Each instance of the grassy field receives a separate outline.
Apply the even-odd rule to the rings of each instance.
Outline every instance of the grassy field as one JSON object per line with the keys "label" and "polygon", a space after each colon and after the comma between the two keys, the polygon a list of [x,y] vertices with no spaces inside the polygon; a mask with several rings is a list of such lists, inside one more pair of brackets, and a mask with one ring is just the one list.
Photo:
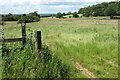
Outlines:
{"label": "grassy field", "polygon": [[[70,65],[71,69],[75,69],[74,70],[70,72],[75,74],[71,77],[80,78],[86,78],[88,77],[86,73],[84,73],[84,70],[80,70],[79,68],[80,64],[83,68],[87,69],[88,74],[89,73],[91,72],[97,78],[117,78],[118,76],[118,65],[117,67],[118,61],[118,21],[116,20],[109,20],[108,18],[105,20],[101,18],[100,19],[98,18],[95,19],[91,18],[85,18],[81,19],[77,18],[78,19],[73,18],[69,19],[43,18],[42,18],[40,22],[30,23],[27,24],[27,32],[29,29],[33,31],[40,30],[42,31],[42,43],[48,45],[51,50],[65,63],[68,65]],[[21,37],[21,28],[20,24],[17,24],[17,22],[5,22],[6,25],[3,26],[4,31],[4,38],[14,38]],[[79,65],[78,67],[76,64],[77,62]]]}

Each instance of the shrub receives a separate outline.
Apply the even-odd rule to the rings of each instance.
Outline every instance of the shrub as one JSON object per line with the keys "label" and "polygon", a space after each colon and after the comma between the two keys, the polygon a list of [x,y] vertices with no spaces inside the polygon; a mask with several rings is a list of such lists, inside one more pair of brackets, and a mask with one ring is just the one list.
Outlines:
{"label": "shrub", "polygon": [[71,18],[71,16],[68,17]]}
{"label": "shrub", "polygon": [[36,22],[40,21],[40,18],[36,16],[28,15],[27,16],[23,16],[22,18],[18,20],[18,23],[22,23],[23,22],[27,23]]}
{"label": "shrub", "polygon": [[23,22],[27,23],[36,22],[40,21],[40,16],[37,12],[37,11],[33,12],[32,12],[27,15],[25,14],[23,14],[22,18],[18,20],[18,23],[22,23]]}
{"label": "shrub", "polygon": [[5,24],[4,21],[0,21],[0,25],[4,25]]}
{"label": "shrub", "polygon": [[20,19],[22,17],[19,15],[14,16],[16,15],[12,15],[8,16],[10,15],[6,15],[2,17],[2,20],[5,21],[16,21]]}
{"label": "shrub", "polygon": [[60,11],[58,14],[57,12],[56,18],[62,18],[63,16],[63,15]]}
{"label": "shrub", "polygon": [[74,14],[73,12],[73,17],[76,18],[78,18],[79,17],[76,11]]}
{"label": "shrub", "polygon": [[110,19],[120,19],[120,15],[119,17],[115,16],[110,16]]}

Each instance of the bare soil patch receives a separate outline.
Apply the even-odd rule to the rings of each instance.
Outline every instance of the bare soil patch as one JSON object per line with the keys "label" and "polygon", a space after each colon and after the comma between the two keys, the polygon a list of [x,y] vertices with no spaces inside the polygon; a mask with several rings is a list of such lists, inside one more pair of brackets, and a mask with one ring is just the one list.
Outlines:
{"label": "bare soil patch", "polygon": [[76,61],[75,65],[78,70],[83,71],[81,72],[89,78],[91,78],[91,80],[99,80],[96,76],[96,75],[91,72],[87,69],[85,68],[77,62]]}

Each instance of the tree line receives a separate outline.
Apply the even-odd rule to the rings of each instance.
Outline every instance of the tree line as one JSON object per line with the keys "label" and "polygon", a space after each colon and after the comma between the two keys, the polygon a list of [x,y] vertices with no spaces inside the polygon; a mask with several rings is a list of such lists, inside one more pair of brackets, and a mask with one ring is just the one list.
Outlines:
{"label": "tree line", "polygon": [[21,15],[13,15],[10,13],[6,14],[8,15],[2,15],[2,21],[16,21],[20,19],[21,17]]}
{"label": "tree line", "polygon": [[120,17],[116,17],[116,16],[120,16],[120,1],[113,1],[111,2],[105,2],[98,4],[86,7],[82,8],[80,8],[78,12],[71,13],[70,10],[67,14],[63,13],[63,14],[59,12],[60,13],[57,13],[56,17],[59,18],[61,18],[65,15],[71,15],[75,18],[78,18],[79,17],[78,14],[81,14],[86,17],[95,16],[93,17],[102,16],[110,16],[111,19],[120,19]]}
{"label": "tree line", "polygon": [[[78,14],[81,14],[86,17],[95,16],[110,16],[111,19],[120,19],[120,17],[116,17],[116,16],[120,16],[120,1],[114,1],[112,2],[103,2],[103,3],[90,6],[82,8],[80,8],[78,12],[74,12],[73,14],[70,10],[68,13],[62,13],[60,12],[55,15],[56,14],[52,15],[42,16],[43,17],[50,17],[63,18],[67,18],[64,16],[69,15],[69,18],[74,17],[74,18],[78,18],[79,17]],[[40,17],[41,17],[37,12],[37,11],[33,12],[32,12],[28,14],[17,15],[13,15],[10,13],[6,15],[2,15],[2,21],[18,21],[18,23],[24,22],[23,21],[27,23],[32,22],[36,22],[40,21]]]}
{"label": "tree line", "polygon": [[40,16],[37,12],[37,11],[33,12],[32,12],[28,14],[16,15],[14,15],[10,13],[6,15],[2,15],[2,21],[18,21],[18,23],[26,22],[24,23],[36,22],[40,21]]}
{"label": "tree line", "polygon": [[90,6],[83,8],[79,8],[81,9],[77,12],[80,14],[84,14],[82,15],[87,17],[92,16],[120,16],[120,1],[115,1],[113,2],[104,2],[100,4]]}
{"label": "tree line", "polygon": [[[56,18],[67,18],[63,16],[69,15],[72,15],[72,17],[77,18],[79,17],[77,12],[71,13],[71,12],[70,10],[67,14],[63,13],[60,12],[56,14]],[[68,17],[71,18],[71,16]]]}
{"label": "tree line", "polygon": [[52,15],[48,15],[40,16],[37,12],[37,11],[33,12],[32,12],[28,14],[24,14],[20,15],[22,14],[18,15],[14,15],[10,13],[6,15],[2,15],[2,21],[18,21],[18,23],[24,22],[28,23],[32,22],[36,22],[40,21],[41,16],[42,18],[47,17],[53,17],[60,18],[64,18],[65,14],[66,15],[74,15],[72,16],[76,18],[79,17],[77,13],[78,12],[73,13],[72,14],[70,10],[67,14],[66,13],[62,13],[60,12],[55,15],[56,14]]}

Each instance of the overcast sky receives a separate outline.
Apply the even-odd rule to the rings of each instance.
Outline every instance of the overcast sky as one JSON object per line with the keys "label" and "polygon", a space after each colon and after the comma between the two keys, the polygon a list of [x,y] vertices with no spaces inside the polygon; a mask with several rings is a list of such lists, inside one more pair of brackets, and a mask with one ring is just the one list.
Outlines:
{"label": "overcast sky", "polygon": [[50,13],[65,12],[71,11],[73,12],[77,11],[81,8],[86,6],[95,4],[103,2],[107,2],[114,1],[116,0],[0,0],[0,9],[3,9],[1,10],[0,11],[0,13],[8,14],[9,12],[15,14],[27,13],[35,11],[38,11],[38,13]]}

